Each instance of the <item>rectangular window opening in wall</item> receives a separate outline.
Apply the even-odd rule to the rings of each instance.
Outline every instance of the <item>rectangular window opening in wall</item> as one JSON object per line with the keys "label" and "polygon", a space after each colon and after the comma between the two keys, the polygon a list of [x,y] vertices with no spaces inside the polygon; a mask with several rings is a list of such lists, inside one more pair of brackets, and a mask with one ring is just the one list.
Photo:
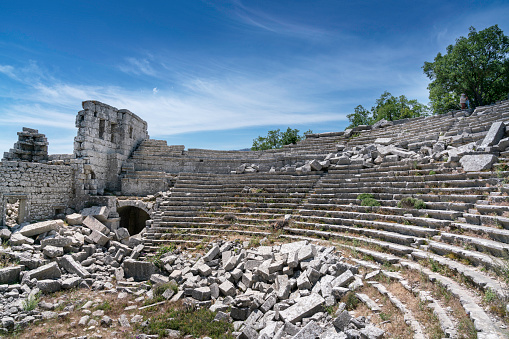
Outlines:
{"label": "rectangular window opening in wall", "polygon": [[55,208],[55,216],[62,215],[64,214],[65,208],[61,207],[57,208]]}
{"label": "rectangular window opening in wall", "polygon": [[104,139],[105,125],[105,121],[104,119],[100,119],[99,124],[99,138]]}
{"label": "rectangular window opening in wall", "polygon": [[133,127],[131,126],[129,126],[129,138],[131,138],[132,140],[133,136]]}
{"label": "rectangular window opening in wall", "polygon": [[113,143],[115,143],[116,128],[116,124],[115,123],[111,123],[110,128],[111,135],[110,140]]}

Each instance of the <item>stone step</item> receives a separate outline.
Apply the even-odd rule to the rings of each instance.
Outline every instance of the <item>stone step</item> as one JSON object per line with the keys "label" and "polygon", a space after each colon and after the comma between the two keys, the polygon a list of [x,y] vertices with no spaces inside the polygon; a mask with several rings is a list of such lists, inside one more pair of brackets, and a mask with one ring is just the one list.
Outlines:
{"label": "stone step", "polygon": [[501,243],[496,241],[490,240],[469,236],[450,233],[442,232],[441,235],[441,240],[445,242],[452,243],[459,243],[463,245],[469,245],[476,250],[481,252],[485,252],[495,256],[504,258],[509,256],[509,244]]}
{"label": "stone step", "polygon": [[425,274],[431,282],[439,282],[460,301],[467,314],[473,322],[476,329],[478,338],[505,338],[507,333],[502,332],[492,321],[491,319],[477,303],[475,296],[467,289],[462,287],[452,279],[444,277],[437,273],[433,272],[427,268],[420,265],[414,262],[405,261],[401,261],[401,265],[406,268]]}
{"label": "stone step", "polygon": [[450,225],[451,229],[457,229],[463,232],[463,231],[472,232],[483,236],[487,236],[493,240],[498,242],[509,243],[509,230],[490,227],[478,225],[474,225],[466,223],[461,223],[455,222]]}

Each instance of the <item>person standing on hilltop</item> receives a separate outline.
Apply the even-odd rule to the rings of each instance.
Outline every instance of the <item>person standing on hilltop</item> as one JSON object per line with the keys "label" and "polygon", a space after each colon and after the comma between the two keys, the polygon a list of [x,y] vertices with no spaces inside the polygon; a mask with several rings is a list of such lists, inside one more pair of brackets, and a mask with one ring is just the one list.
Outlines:
{"label": "person standing on hilltop", "polygon": [[466,109],[467,98],[465,94],[466,93],[462,93],[460,99],[460,105],[462,110],[465,109]]}

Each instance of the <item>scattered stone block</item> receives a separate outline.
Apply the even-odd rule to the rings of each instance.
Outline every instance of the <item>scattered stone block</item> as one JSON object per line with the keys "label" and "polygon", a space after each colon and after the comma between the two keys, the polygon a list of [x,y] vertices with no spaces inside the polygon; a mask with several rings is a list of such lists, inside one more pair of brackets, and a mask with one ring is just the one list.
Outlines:
{"label": "scattered stone block", "polygon": [[108,235],[110,231],[109,230],[103,223],[92,216],[87,216],[83,221],[83,225],[87,227],[93,231],[96,231],[106,235]]}
{"label": "scattered stone block", "polygon": [[0,268],[0,284],[12,284],[18,282],[20,277],[20,273],[23,267],[19,266],[14,266],[12,267]]}
{"label": "scattered stone block", "polygon": [[42,292],[47,294],[56,292],[57,291],[61,290],[61,283],[57,280],[47,279],[37,280],[37,288]]}
{"label": "scattered stone block", "polygon": [[322,305],[326,300],[318,294],[313,293],[307,297],[302,298],[295,304],[284,310],[280,311],[280,316],[285,322],[289,322],[293,324],[301,320],[306,317],[309,317],[323,309]]}
{"label": "scattered stone block", "polygon": [[76,274],[81,278],[86,278],[90,277],[90,273],[79,263],[75,261],[73,257],[70,255],[66,255],[58,259],[58,261],[59,265],[67,271],[67,272]]}
{"label": "scattered stone block", "polygon": [[101,246],[105,246],[110,239],[104,234],[98,231],[94,230],[93,230],[89,237],[93,242]]}
{"label": "scattered stone block", "polygon": [[77,213],[74,213],[66,216],[66,220],[67,224],[72,226],[77,225],[81,225],[84,219],[84,218],[81,214]]}
{"label": "scattered stone block", "polygon": [[51,262],[51,263],[41,266],[33,270],[26,272],[24,276],[24,280],[26,278],[30,280],[34,278],[39,280],[48,279],[57,279],[61,277],[61,272],[56,262]]}
{"label": "scattered stone block", "polygon": [[124,274],[126,278],[132,278],[136,281],[144,281],[149,280],[151,275],[155,273],[155,267],[153,263],[149,262],[141,261],[137,261],[129,259],[125,259],[122,265],[124,270]]}
{"label": "scattered stone block", "polygon": [[492,154],[477,154],[475,155],[464,155],[460,160],[461,165],[466,172],[470,172],[474,171],[475,172],[479,171],[488,170],[492,168],[493,164],[497,162],[498,158]]}
{"label": "scattered stone block", "polygon": [[27,225],[22,228],[19,232],[22,236],[30,237],[34,236],[54,230],[58,230],[62,227],[64,227],[64,221],[60,219],[54,220],[45,221]]}
{"label": "scattered stone block", "polygon": [[45,246],[43,249],[43,254],[50,258],[53,258],[61,256],[64,254],[64,250],[62,247],[58,247],[49,245],[50,246]]}

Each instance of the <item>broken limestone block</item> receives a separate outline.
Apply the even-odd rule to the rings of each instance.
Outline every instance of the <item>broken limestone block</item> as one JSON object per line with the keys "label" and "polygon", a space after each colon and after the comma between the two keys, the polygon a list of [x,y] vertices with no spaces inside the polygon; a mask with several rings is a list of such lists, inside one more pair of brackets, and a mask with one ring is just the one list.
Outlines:
{"label": "broken limestone block", "polygon": [[368,324],[366,327],[361,329],[360,331],[362,338],[375,339],[379,339],[383,338],[385,331],[379,328],[378,328],[371,324]]}
{"label": "broken limestone block", "polygon": [[192,297],[197,300],[202,301],[210,300],[211,298],[211,291],[209,287],[199,287],[201,288],[197,288],[192,291]]}
{"label": "broken limestone block", "polygon": [[119,241],[121,241],[130,237],[129,231],[125,228],[121,227],[116,230],[115,231],[116,236]]}
{"label": "broken limestone block", "polygon": [[62,247],[58,247],[49,245],[43,248],[43,254],[50,258],[53,258],[61,256],[64,254],[64,250]]}
{"label": "broken limestone block", "polygon": [[109,209],[105,206],[94,206],[92,207],[83,209],[81,212],[81,216],[86,217],[91,216],[102,222],[106,222],[108,218],[109,213]]}
{"label": "broken limestone block", "polygon": [[375,139],[375,144],[388,145],[392,142],[392,138],[379,138]]}
{"label": "broken limestone block", "polygon": [[155,267],[153,263],[149,262],[141,261],[137,261],[129,259],[125,259],[123,263],[124,274],[126,278],[134,278],[135,281],[144,281],[149,280],[151,275],[155,273]]}
{"label": "broken limestone block", "polygon": [[66,216],[66,221],[68,225],[78,225],[82,224],[84,217],[80,214],[78,213],[74,213]]}
{"label": "broken limestone block", "polygon": [[93,231],[97,231],[102,233],[106,235],[108,235],[110,231],[103,223],[94,217],[92,216],[87,216],[83,221],[83,225],[84,225]]}
{"label": "broken limestone block", "polygon": [[13,233],[10,239],[10,244],[13,246],[17,246],[25,244],[33,245],[34,241],[33,239],[23,235],[20,233]]}
{"label": "broken limestone block", "polygon": [[218,255],[220,251],[219,246],[213,246],[207,253],[203,258],[204,261],[207,262],[212,260]]}
{"label": "broken limestone block", "polygon": [[226,281],[219,285],[219,289],[221,293],[225,296],[230,296],[234,297],[236,293],[235,287],[230,281],[226,280]]}
{"label": "broken limestone block", "polygon": [[71,237],[52,237],[54,238],[48,237],[50,238],[46,238],[41,241],[41,247],[44,248],[48,246],[59,247],[65,247],[70,246],[73,242],[73,238]]}
{"label": "broken limestone block", "polygon": [[57,280],[47,279],[37,280],[37,285],[36,285],[39,290],[44,293],[53,293],[58,291],[61,290],[61,283]]}
{"label": "broken limestone block", "polygon": [[349,270],[347,270],[339,276],[334,279],[331,283],[332,287],[343,287],[355,280],[355,277],[353,273]]}
{"label": "broken limestone block", "polygon": [[93,242],[101,246],[104,246],[110,240],[106,235],[101,232],[94,230],[93,230],[89,237]]}
{"label": "broken limestone block", "polygon": [[348,325],[352,317],[348,311],[346,310],[345,310],[341,312],[338,317],[333,320],[333,325],[339,329],[340,331],[344,331],[344,330]]}
{"label": "broken limestone block", "polygon": [[58,261],[59,265],[67,271],[67,272],[76,274],[81,278],[86,278],[90,277],[90,273],[79,263],[75,261],[73,257],[70,255],[66,255],[58,259]]}
{"label": "broken limestone block", "polygon": [[10,230],[6,228],[0,230],[0,239],[5,240],[9,240],[12,234]]}
{"label": "broken limestone block", "polygon": [[12,266],[14,267],[10,267],[2,268],[0,270],[0,284],[11,284],[15,283],[19,281],[20,273],[23,267],[19,266]]}
{"label": "broken limestone block", "polygon": [[286,309],[280,312],[280,316],[285,322],[289,322],[293,324],[301,320],[306,317],[309,317],[318,312],[322,310],[322,304],[326,301],[319,294],[313,293],[307,297],[301,298],[297,303]]}
{"label": "broken limestone block", "polygon": [[475,155],[464,155],[460,160],[461,165],[466,172],[487,170],[491,169],[493,164],[499,160],[495,155],[491,154],[477,154]]}
{"label": "broken limestone block", "polygon": [[60,219],[54,220],[45,221],[27,225],[22,228],[19,233],[26,237],[30,237],[54,230],[58,230],[62,227],[64,227],[64,221]]}
{"label": "broken limestone block", "polygon": [[162,284],[167,283],[169,282],[169,278],[163,275],[159,274],[152,274],[150,278],[150,282],[151,282],[154,284]]}
{"label": "broken limestone block", "polygon": [[312,160],[309,164],[309,165],[311,169],[311,170],[316,171],[320,171],[322,169],[322,165],[316,160]]}
{"label": "broken limestone block", "polygon": [[503,137],[505,133],[505,126],[504,122],[500,121],[496,122],[494,122],[491,126],[488,132],[483,140],[481,144],[481,148],[482,147],[492,146],[498,143]]}
{"label": "broken limestone block", "polygon": [[81,278],[77,277],[72,277],[62,281],[62,288],[65,289],[69,289],[77,287],[82,280]]}
{"label": "broken limestone block", "polygon": [[308,324],[301,329],[296,335],[291,338],[294,339],[301,339],[316,338],[320,336],[320,335],[323,331],[321,327],[313,320],[311,320]]}
{"label": "broken limestone block", "polygon": [[23,278],[23,279],[27,279],[30,280],[34,278],[39,280],[40,279],[57,279],[61,277],[61,272],[56,262],[51,262],[51,263],[41,266],[33,270],[26,272]]}

